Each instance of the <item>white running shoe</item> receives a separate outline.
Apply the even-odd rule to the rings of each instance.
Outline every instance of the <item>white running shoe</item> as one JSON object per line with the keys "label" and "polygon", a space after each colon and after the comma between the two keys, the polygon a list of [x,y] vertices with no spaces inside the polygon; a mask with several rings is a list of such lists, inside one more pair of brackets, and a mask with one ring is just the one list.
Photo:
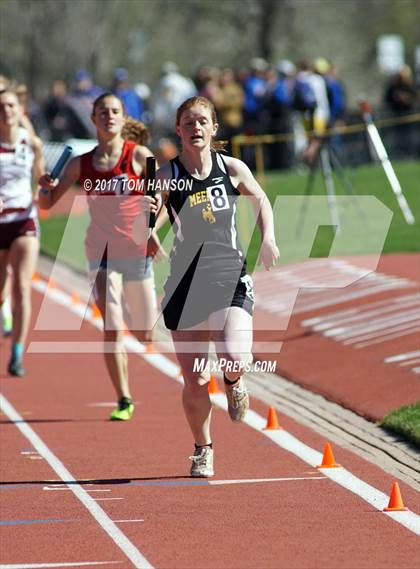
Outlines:
{"label": "white running shoe", "polygon": [[214,454],[213,449],[209,447],[200,447],[195,450],[194,455],[190,457],[192,463],[190,473],[192,477],[210,477],[214,476],[213,460]]}
{"label": "white running shoe", "polygon": [[242,377],[237,383],[232,386],[225,383],[225,389],[227,398],[229,415],[232,421],[237,422],[243,421],[249,408],[249,393],[246,387],[244,379]]}

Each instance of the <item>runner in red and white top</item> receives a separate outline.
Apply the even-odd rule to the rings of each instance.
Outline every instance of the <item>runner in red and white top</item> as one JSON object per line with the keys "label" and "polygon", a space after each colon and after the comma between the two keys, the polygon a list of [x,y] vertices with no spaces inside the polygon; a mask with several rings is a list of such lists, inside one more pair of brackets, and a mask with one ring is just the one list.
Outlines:
{"label": "runner in red and white top", "polygon": [[0,175],[0,196],[4,205],[4,210],[0,223],[7,223],[36,218],[36,209],[33,203],[32,182],[32,171],[35,153],[34,152],[29,134],[26,129],[19,127],[17,130],[17,138],[15,143],[10,144],[6,142],[0,141],[0,162],[1,166]]}
{"label": "runner in red and white top", "polygon": [[0,306],[5,302],[9,292],[8,265],[12,268],[13,280],[12,288],[13,306],[12,351],[8,366],[8,372],[12,375],[22,377],[25,373],[22,364],[22,357],[30,320],[31,309],[30,286],[32,275],[35,269],[39,247],[37,213],[33,200],[33,180],[38,178],[44,168],[42,145],[41,140],[20,126],[22,114],[22,110],[16,94],[11,90],[2,90],[0,94],[0,196],[3,206],[0,216]]}
{"label": "runner in red and white top", "polygon": [[[79,184],[86,190],[91,222],[88,228],[85,244],[87,257],[90,263],[101,260],[104,253],[104,243],[108,246],[107,256],[112,259],[145,256],[147,252],[147,239],[133,239],[142,211],[139,198],[143,186],[144,178],[136,172],[133,162],[137,146],[135,142],[125,140],[122,146],[120,157],[114,167],[106,171],[96,168],[94,164],[96,148],[80,157],[80,171]],[[97,199],[106,197],[112,199]]]}
{"label": "runner in red and white top", "polygon": [[[157,307],[151,257],[147,256],[148,229],[147,224],[149,212],[157,212],[158,200],[144,194],[145,188],[143,181],[147,157],[153,155],[147,147],[124,139],[122,133],[126,118],[121,99],[110,93],[104,93],[94,101],[92,118],[97,130],[98,145],[90,152],[72,159],[66,167],[60,180],[54,180],[46,173],[39,181],[42,188],[39,197],[40,208],[50,209],[73,184],[79,183],[87,194],[91,221],[87,231],[85,243],[91,281],[94,285],[96,302],[104,321],[105,362],[118,397],[118,406],[111,415],[111,420],[127,420],[131,418],[134,408],[129,388],[126,353],[123,346],[124,316],[128,319],[127,325],[140,342],[149,342],[153,341],[153,327],[157,319]],[[128,308],[128,314],[124,314],[124,301]]]}

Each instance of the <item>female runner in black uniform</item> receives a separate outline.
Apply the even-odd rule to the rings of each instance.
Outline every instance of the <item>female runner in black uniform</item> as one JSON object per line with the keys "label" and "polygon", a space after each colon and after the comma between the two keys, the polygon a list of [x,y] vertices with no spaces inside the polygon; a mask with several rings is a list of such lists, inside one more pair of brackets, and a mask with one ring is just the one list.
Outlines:
{"label": "female runner in black uniform", "polygon": [[252,280],[246,273],[245,257],[238,242],[235,215],[238,195],[248,195],[254,203],[262,238],[260,260],[268,271],[280,256],[274,234],[272,209],[268,199],[248,168],[242,161],[216,153],[217,143],[213,142],[218,126],[213,104],[205,97],[191,97],[178,108],[176,129],[182,143],[182,152],[158,171],[157,178],[161,185],[171,183],[171,189],[164,193],[165,202],[175,235],[170,275],[165,286],[163,312],[166,325],[171,331],[184,379],[183,402],[185,413],[195,441],[195,451],[192,460],[191,475],[199,477],[213,476],[213,451],[210,433],[211,403],[207,388],[208,374],[194,370],[194,360],[208,357],[209,341],[214,341],[219,359],[224,358],[226,362],[224,375],[229,414],[233,421],[242,421],[249,406],[249,397],[242,376],[247,363],[252,361],[252,322],[253,300]]}

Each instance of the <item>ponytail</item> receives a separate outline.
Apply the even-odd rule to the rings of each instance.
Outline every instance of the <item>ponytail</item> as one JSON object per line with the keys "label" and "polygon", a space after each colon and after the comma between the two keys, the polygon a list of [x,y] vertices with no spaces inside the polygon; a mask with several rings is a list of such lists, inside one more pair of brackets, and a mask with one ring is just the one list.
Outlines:
{"label": "ponytail", "polygon": [[125,123],[122,130],[122,137],[126,140],[135,141],[137,144],[145,146],[148,142],[149,138],[149,132],[146,126],[142,122],[135,119],[131,117],[126,117]]}

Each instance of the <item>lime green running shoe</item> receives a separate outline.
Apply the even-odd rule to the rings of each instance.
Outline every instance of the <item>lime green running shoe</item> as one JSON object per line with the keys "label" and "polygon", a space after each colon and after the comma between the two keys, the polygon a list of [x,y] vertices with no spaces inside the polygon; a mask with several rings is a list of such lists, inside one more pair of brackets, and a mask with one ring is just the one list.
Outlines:
{"label": "lime green running shoe", "polygon": [[12,331],[13,323],[12,315],[10,314],[6,314],[8,315],[3,315],[2,320],[3,336],[10,336]]}
{"label": "lime green running shoe", "polygon": [[112,412],[110,416],[110,420],[115,421],[125,421],[130,420],[134,412],[134,405],[131,399],[126,397],[122,397],[118,403],[118,407]]}

